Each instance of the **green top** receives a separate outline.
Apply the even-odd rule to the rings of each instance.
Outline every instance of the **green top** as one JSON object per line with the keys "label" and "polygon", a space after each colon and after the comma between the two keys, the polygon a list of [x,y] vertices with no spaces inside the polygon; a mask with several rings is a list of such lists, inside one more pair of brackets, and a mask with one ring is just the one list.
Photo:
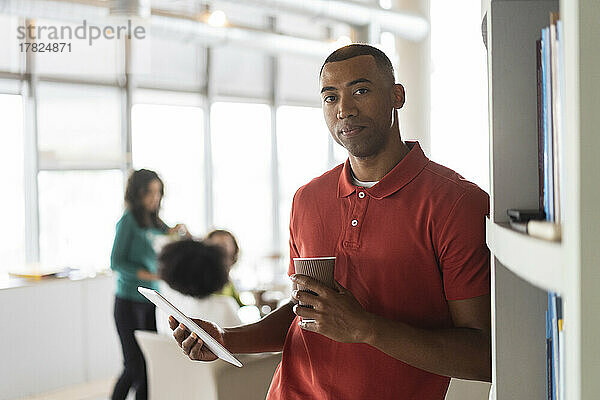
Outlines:
{"label": "green top", "polygon": [[217,294],[229,296],[235,299],[238,304],[241,308],[244,304],[241,300],[238,292],[231,281],[228,281],[220,292],[217,292]]}
{"label": "green top", "polygon": [[142,302],[148,301],[137,291],[137,287],[141,286],[153,289],[158,290],[158,282],[141,280],[137,276],[137,270],[143,269],[156,274],[157,268],[156,254],[152,245],[156,236],[164,234],[166,231],[156,228],[141,228],[133,215],[130,211],[126,211],[116,225],[116,233],[111,255],[111,269],[116,272],[117,279],[116,296],[120,298]]}

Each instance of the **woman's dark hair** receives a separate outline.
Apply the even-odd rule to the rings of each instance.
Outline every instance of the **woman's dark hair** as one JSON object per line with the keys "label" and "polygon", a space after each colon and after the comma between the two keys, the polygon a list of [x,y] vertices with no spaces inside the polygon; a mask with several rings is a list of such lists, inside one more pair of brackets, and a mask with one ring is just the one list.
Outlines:
{"label": "woman's dark hair", "polygon": [[164,193],[164,184],[156,172],[144,168],[139,170],[135,170],[129,175],[125,193],[125,202],[126,206],[134,216],[140,227],[147,228],[152,227],[164,230],[167,228],[166,224],[160,219],[158,215],[160,207],[155,211],[149,213],[143,206],[143,198],[148,192],[150,183],[155,180],[159,182],[161,187],[160,191],[161,195],[161,200]]}
{"label": "woman's dark hair", "polygon": [[196,240],[181,240],[165,245],[158,256],[158,275],[163,280],[173,289],[183,294],[198,298],[202,298],[220,290],[229,280],[224,251],[220,246],[212,245]]}
{"label": "woman's dark hair", "polygon": [[239,255],[239,250],[240,252],[239,246],[235,237],[232,233],[226,230],[218,229],[212,231],[207,234],[207,239],[211,239],[215,237],[216,236],[227,236],[231,239],[234,246],[234,252],[232,258],[232,265],[236,263],[238,259]]}

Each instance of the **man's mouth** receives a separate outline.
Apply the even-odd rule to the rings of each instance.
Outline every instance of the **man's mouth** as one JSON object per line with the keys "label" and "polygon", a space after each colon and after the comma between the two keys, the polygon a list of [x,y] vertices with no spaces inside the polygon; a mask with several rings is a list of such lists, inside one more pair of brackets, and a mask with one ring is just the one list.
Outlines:
{"label": "man's mouth", "polygon": [[349,127],[345,127],[340,130],[341,135],[345,136],[346,137],[351,137],[356,135],[364,129],[364,127],[360,126],[351,126]]}

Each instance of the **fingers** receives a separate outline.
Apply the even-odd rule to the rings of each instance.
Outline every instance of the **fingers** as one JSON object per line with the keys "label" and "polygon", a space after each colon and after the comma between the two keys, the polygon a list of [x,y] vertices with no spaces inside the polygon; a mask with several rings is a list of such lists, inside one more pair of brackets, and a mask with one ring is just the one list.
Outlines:
{"label": "fingers", "polygon": [[305,290],[306,289],[312,290],[320,296],[326,296],[332,292],[332,289],[315,279],[306,275],[299,274],[295,274],[290,276],[291,280],[297,285],[304,286]]}
{"label": "fingers", "polygon": [[207,347],[203,345],[203,341],[198,338],[196,344],[192,348],[188,355],[190,359],[200,361],[208,361],[213,360],[217,358]]}
{"label": "fingers", "polygon": [[303,305],[309,305],[316,309],[321,310],[323,307],[323,302],[319,298],[319,296],[313,293],[302,290],[294,290],[292,293],[292,298],[303,303]]}
{"label": "fingers", "polygon": [[[217,358],[204,344],[203,340],[198,337],[197,334],[188,330],[185,325],[178,323],[171,315],[169,318],[169,324],[173,332],[173,336],[183,351],[191,360],[202,361],[211,361]],[[201,325],[203,321],[197,320],[193,320],[200,325]]]}
{"label": "fingers", "polygon": [[187,337],[182,343],[181,346],[183,350],[184,353],[189,356],[193,348],[196,347],[201,348],[203,345],[203,341],[200,339],[198,337],[195,333],[193,333]]}
{"label": "fingers", "polygon": [[182,343],[187,339],[190,334],[190,332],[183,324],[179,324],[173,333],[173,336],[177,342],[179,346],[182,346]]}
{"label": "fingers", "polygon": [[169,323],[170,329],[175,330],[179,324],[179,323],[173,316],[169,316],[168,321],[169,319]]}
{"label": "fingers", "polygon": [[334,287],[339,293],[343,293],[347,291],[347,289],[343,286],[336,280],[334,280]]}
{"label": "fingers", "polygon": [[204,358],[204,347],[201,340],[200,339],[200,343],[196,343],[196,345],[192,347],[188,354],[188,357],[193,360],[203,360]]}
{"label": "fingers", "polygon": [[313,309],[309,308],[300,305],[296,305],[292,308],[294,313],[302,318],[311,319],[316,319],[320,316],[319,312]]}

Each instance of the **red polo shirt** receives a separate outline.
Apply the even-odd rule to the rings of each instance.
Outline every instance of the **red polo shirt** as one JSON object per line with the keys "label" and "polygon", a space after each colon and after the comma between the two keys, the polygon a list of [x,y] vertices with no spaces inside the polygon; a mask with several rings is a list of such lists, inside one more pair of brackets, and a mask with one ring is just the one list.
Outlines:
{"label": "red polo shirt", "polygon": [[[429,160],[416,142],[408,144],[411,149],[408,155],[372,188],[357,187],[352,184],[349,160],[297,190],[294,197],[290,225],[290,241],[291,257],[336,256],[335,279],[351,291],[366,310],[389,319],[401,321],[422,328],[447,328],[453,325],[447,301],[471,298],[490,293],[489,252],[486,246],[484,219],[489,210],[487,194],[455,172]],[[449,378],[426,372],[395,359],[368,345],[338,343],[318,334],[300,329],[295,318],[287,334],[282,359],[271,384],[267,399],[388,399],[443,400],[449,383]],[[288,273],[294,273],[293,262]]]}

